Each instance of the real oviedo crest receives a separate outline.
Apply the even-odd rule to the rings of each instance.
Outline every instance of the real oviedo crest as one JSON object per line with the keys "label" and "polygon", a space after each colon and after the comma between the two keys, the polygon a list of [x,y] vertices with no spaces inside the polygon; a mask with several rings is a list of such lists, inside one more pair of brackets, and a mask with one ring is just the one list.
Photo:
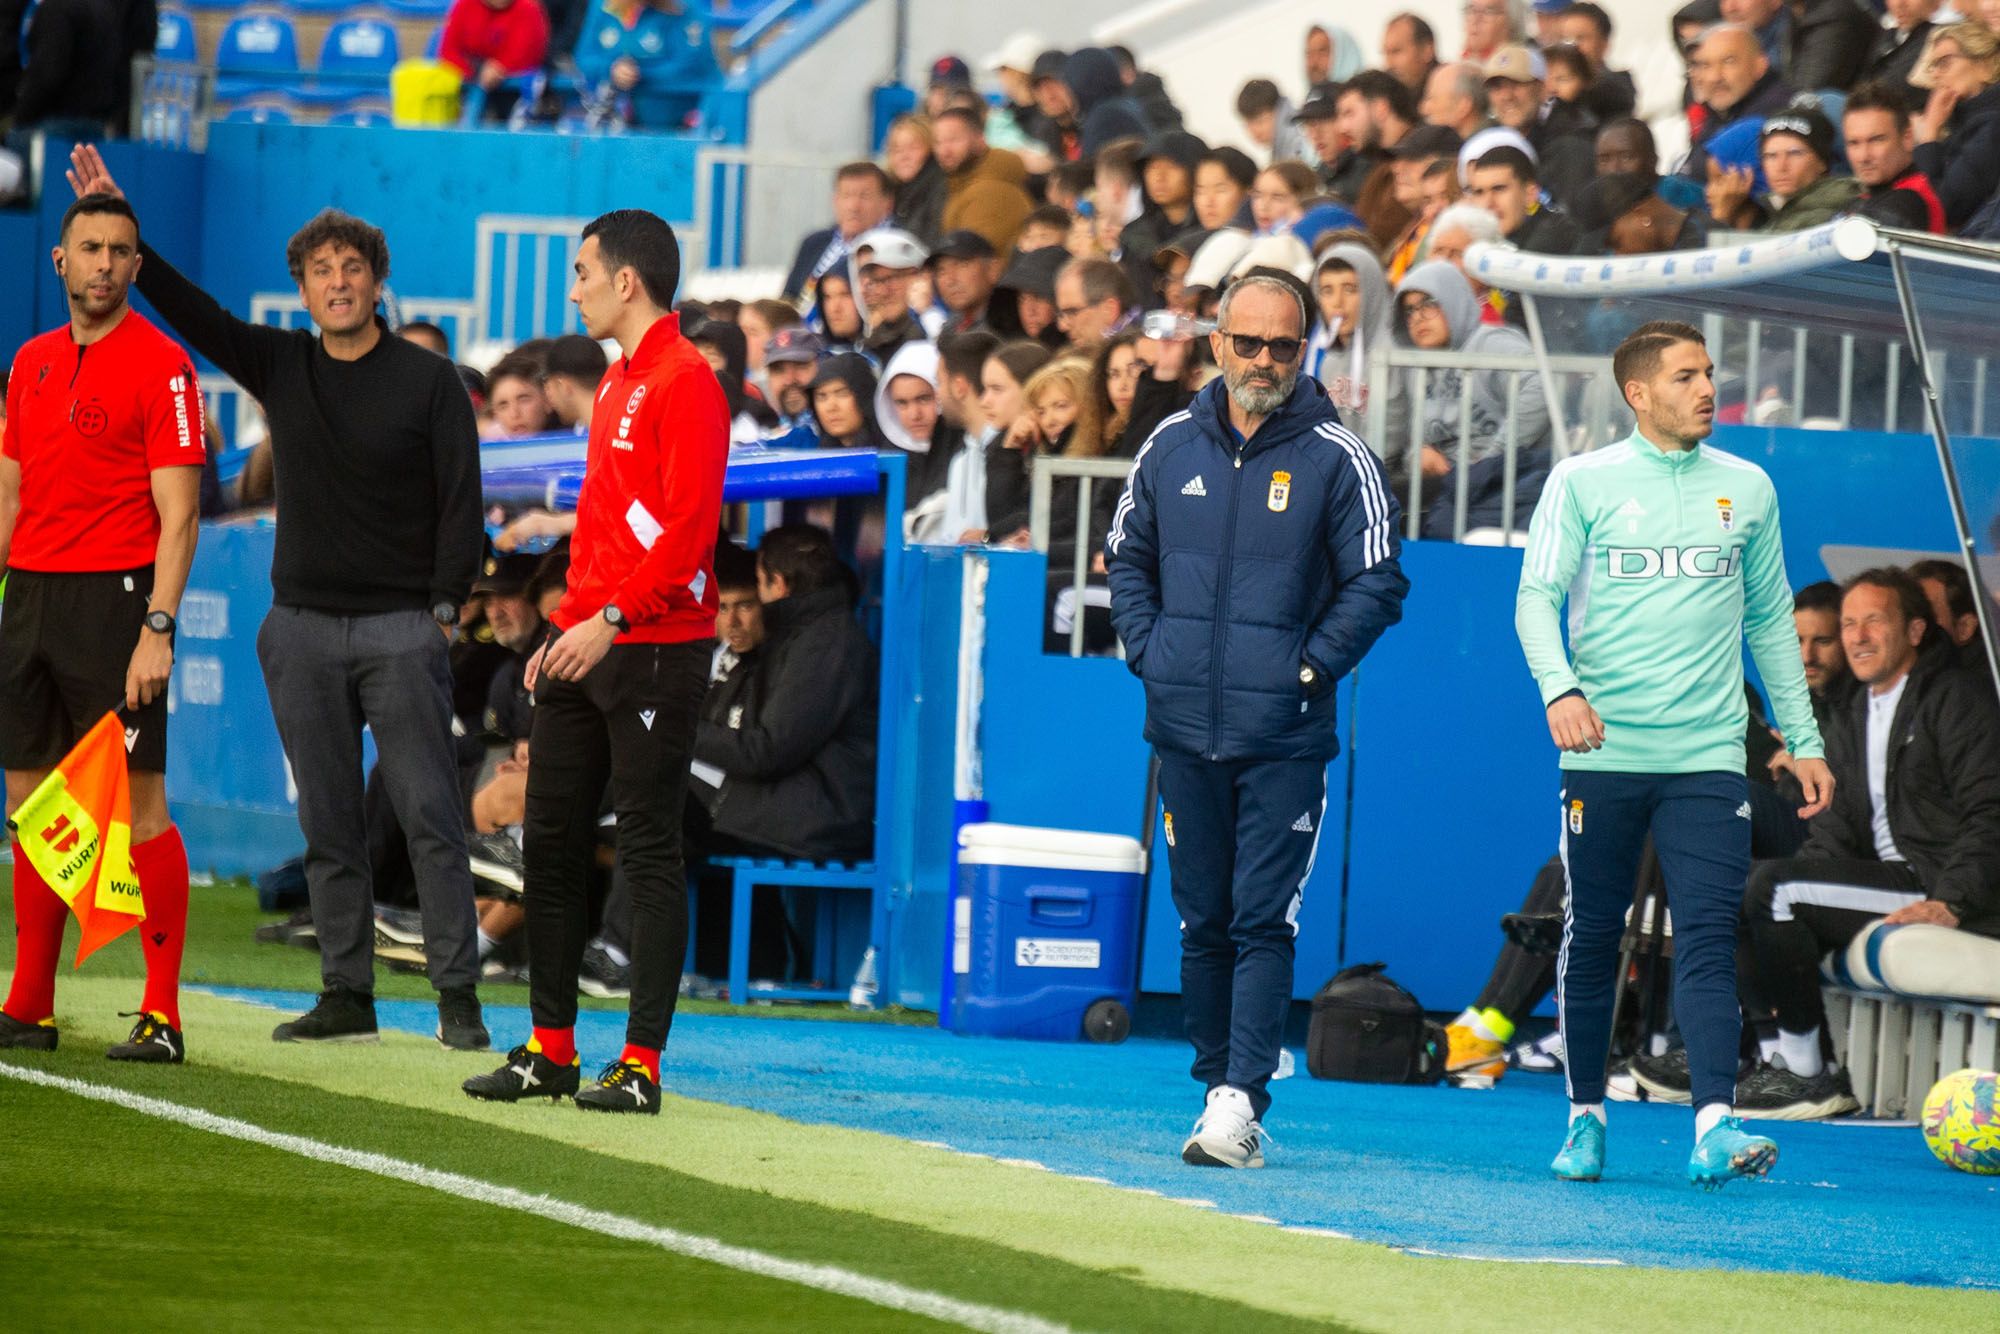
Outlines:
{"label": "real oviedo crest", "polygon": [[1288,508],[1291,475],[1288,471],[1276,470],[1272,475],[1267,498],[1267,506],[1270,511],[1276,513],[1284,512]]}
{"label": "real oviedo crest", "polygon": [[1732,501],[1727,498],[1718,498],[1716,502],[1720,527],[1722,532],[1733,532],[1734,518]]}

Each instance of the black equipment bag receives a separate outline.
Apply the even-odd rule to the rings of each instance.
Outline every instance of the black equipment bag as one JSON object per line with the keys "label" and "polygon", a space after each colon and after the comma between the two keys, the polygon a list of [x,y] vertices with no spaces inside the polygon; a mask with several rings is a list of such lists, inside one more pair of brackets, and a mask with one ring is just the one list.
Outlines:
{"label": "black equipment bag", "polygon": [[1307,1053],[1308,1070],[1314,1078],[1379,1083],[1435,1083],[1444,1075],[1446,1042],[1442,1027],[1429,1021],[1416,997],[1384,974],[1384,963],[1355,964],[1337,974],[1312,998]]}

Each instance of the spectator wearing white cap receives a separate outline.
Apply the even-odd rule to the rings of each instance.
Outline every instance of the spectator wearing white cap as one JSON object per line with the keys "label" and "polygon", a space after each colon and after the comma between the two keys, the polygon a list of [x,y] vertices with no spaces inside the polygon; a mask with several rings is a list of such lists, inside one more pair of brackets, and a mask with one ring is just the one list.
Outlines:
{"label": "spectator wearing white cap", "polygon": [[910,287],[930,256],[928,250],[915,237],[897,228],[882,227],[863,234],[855,243],[855,267],[858,274],[866,332],[860,346],[878,364],[886,365],[905,343],[927,340],[933,331],[927,328],[910,306]]}

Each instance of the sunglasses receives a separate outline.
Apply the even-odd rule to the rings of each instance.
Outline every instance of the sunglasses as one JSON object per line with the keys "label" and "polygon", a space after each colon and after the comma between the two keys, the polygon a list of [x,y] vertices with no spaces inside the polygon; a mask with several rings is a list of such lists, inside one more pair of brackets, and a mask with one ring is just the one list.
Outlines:
{"label": "sunglasses", "polygon": [[1290,364],[1298,357],[1303,341],[1295,337],[1261,338],[1218,330],[1230,340],[1232,349],[1237,357],[1244,360],[1253,360],[1268,348],[1273,362],[1281,365]]}

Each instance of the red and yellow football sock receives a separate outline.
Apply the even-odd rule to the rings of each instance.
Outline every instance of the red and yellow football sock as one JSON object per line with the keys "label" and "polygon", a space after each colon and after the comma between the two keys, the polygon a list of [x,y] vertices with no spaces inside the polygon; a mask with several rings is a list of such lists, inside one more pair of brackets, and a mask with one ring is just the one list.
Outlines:
{"label": "red and yellow football sock", "polygon": [[189,896],[189,870],[185,847],[177,827],[171,826],[163,833],[131,849],[131,856],[147,914],[140,927],[142,950],[146,966],[146,981],[140,1009],[162,1017],[175,1029],[182,1027],[178,1003],[179,975],[184,952]]}
{"label": "red and yellow football sock", "polygon": [[565,1066],[576,1063],[577,1053],[574,1043],[573,1027],[559,1029],[534,1027],[528,1047],[558,1065]]}
{"label": "red and yellow football sock", "polygon": [[10,1017],[27,1024],[39,1023],[53,1016],[55,977],[69,909],[27,860],[18,842],[13,843],[13,901],[16,929],[16,947],[12,985],[3,1008]]}
{"label": "red and yellow football sock", "polygon": [[662,1053],[661,1049],[644,1048],[627,1042],[621,1054],[621,1062],[637,1064],[644,1069],[650,1079],[658,1083]]}

